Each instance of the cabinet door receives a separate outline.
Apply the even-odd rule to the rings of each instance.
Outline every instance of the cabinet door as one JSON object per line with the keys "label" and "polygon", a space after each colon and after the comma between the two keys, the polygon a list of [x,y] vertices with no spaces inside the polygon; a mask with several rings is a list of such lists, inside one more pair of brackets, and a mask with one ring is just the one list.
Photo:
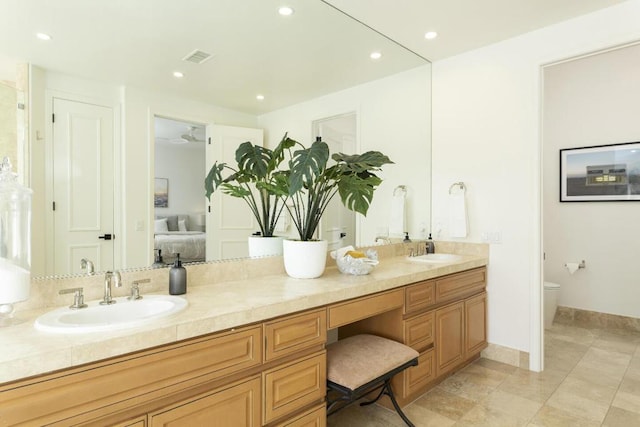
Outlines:
{"label": "cabinet door", "polygon": [[109,427],[146,427],[146,416],[140,416],[142,417],[137,417],[133,419],[115,424],[110,424]]}
{"label": "cabinet door", "polygon": [[216,390],[209,394],[204,395],[173,405],[155,413],[150,414],[149,418],[151,427],[169,426],[174,427],[212,426],[221,427],[260,427],[260,378],[256,377],[250,380],[233,384]]}
{"label": "cabinet door", "polygon": [[435,318],[436,326],[436,342],[435,346],[436,352],[437,376],[447,372],[463,361],[464,353],[464,336],[463,332],[464,322],[464,303],[463,301],[436,310]]}
{"label": "cabinet door", "polygon": [[486,333],[487,329],[486,324],[487,294],[484,292],[465,301],[465,357],[470,358],[487,347],[487,338]]}

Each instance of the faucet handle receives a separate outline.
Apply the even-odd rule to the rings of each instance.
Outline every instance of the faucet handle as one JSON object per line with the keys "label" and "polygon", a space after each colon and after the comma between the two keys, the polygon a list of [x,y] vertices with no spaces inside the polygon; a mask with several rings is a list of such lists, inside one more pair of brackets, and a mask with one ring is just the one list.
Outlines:
{"label": "faucet handle", "polygon": [[72,309],[79,309],[88,307],[84,302],[83,290],[82,286],[77,288],[71,288],[60,290],[59,293],[60,295],[65,294],[74,293],[74,303],[68,307]]}
{"label": "faucet handle", "polygon": [[139,285],[143,283],[150,283],[151,280],[148,277],[147,279],[143,279],[137,280],[132,282],[131,289],[131,295],[126,299],[131,300],[138,300],[143,298],[140,294]]}

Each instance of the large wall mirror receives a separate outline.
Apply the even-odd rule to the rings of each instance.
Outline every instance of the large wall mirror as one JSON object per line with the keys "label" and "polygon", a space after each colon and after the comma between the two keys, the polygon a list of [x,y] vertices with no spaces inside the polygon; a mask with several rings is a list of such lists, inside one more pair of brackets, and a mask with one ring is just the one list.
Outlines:
{"label": "large wall mirror", "polygon": [[[157,117],[186,123],[176,137],[203,144],[212,125],[260,129],[266,146],[274,146],[285,133],[307,144],[314,138],[314,124],[333,117],[354,114],[355,130],[350,142],[357,151],[380,150],[396,163],[386,168],[368,217],[356,219],[356,244],[372,244],[376,236],[389,234],[390,203],[395,188],[403,184],[407,190],[405,229],[415,238],[424,237],[430,223],[431,129],[430,62],[320,0],[293,0],[286,2],[294,11],[287,17],[277,13],[283,2],[272,0],[245,0],[108,2],[13,0],[0,4],[0,80],[11,82],[19,78],[6,71],[29,63],[27,152],[24,181],[34,190],[33,213],[32,271],[35,277],[81,273],[80,258],[91,258],[97,271],[110,269],[149,267],[153,261],[156,194],[160,194],[156,158],[168,154],[157,149],[158,138],[171,139],[156,128]],[[74,230],[100,239],[91,253],[73,249],[73,241],[55,237],[62,217],[73,220]],[[169,205],[181,199],[172,194],[173,184],[197,170],[203,180],[207,169],[194,161],[170,172],[174,177],[168,183]],[[187,214],[195,227],[203,228],[206,205],[203,188],[190,191],[202,191],[202,205],[166,210],[167,214]],[[16,130],[3,121],[0,134],[15,134]],[[100,228],[98,221],[109,220],[109,229]],[[39,40],[37,33],[49,34],[51,40]],[[382,55],[377,59],[369,57],[374,51]]]}

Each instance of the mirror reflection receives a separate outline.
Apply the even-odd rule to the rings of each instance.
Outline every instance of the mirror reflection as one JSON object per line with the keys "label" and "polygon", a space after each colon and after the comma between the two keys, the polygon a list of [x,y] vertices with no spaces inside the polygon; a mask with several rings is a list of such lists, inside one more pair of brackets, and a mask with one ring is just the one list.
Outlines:
{"label": "mirror reflection", "polygon": [[[231,216],[216,209],[221,200],[206,201],[201,183],[210,164],[226,155],[217,143],[205,144],[216,127],[258,130],[265,146],[275,146],[285,132],[306,143],[315,138],[314,121],[354,114],[357,134],[341,142],[359,152],[373,149],[385,152],[396,163],[386,169],[367,218],[356,217],[352,239],[361,246],[389,232],[389,203],[396,185],[408,186],[406,225],[411,237],[420,238],[428,229],[430,209],[430,63],[320,1],[289,1],[295,13],[285,18],[276,14],[281,2],[261,0],[196,2],[145,1],[126,6],[105,1],[97,14],[94,4],[64,0],[53,2],[28,0],[3,3],[0,24],[0,79],[15,87],[17,64],[29,64],[29,84],[24,93],[29,124],[23,131],[28,143],[22,172],[24,182],[34,190],[33,213],[32,273],[36,276],[82,273],[81,259],[91,260],[97,272],[113,268],[136,268],[152,265],[156,244],[156,220],[163,216],[180,231],[180,219],[184,220],[183,233],[206,234],[205,260],[243,256],[242,243],[224,234],[230,229],[256,230],[246,209]],[[168,150],[181,145],[178,139],[205,145],[204,151],[183,162]],[[182,125],[173,135],[164,134],[156,122],[169,119]],[[1,122],[0,134],[15,132],[12,123]],[[327,224],[324,229],[328,236],[341,235],[337,228]],[[34,34],[44,31],[52,33],[49,41],[38,40]],[[178,252],[177,246],[168,246],[162,256]],[[164,191],[167,206],[156,206]],[[369,56],[375,50],[383,56],[373,61]]]}

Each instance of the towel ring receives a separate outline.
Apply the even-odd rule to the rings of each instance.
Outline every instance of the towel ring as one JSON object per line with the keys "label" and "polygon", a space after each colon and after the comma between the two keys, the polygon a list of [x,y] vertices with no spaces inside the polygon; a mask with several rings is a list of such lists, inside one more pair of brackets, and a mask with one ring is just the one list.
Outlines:
{"label": "towel ring", "polygon": [[396,193],[399,191],[406,194],[406,186],[404,185],[399,185],[394,189],[393,194],[394,196],[398,194]]}
{"label": "towel ring", "polygon": [[454,190],[457,185],[461,191],[462,189],[462,192],[466,192],[466,187],[464,183],[465,182],[456,182],[452,184],[449,189],[449,194],[452,194],[452,190]]}

